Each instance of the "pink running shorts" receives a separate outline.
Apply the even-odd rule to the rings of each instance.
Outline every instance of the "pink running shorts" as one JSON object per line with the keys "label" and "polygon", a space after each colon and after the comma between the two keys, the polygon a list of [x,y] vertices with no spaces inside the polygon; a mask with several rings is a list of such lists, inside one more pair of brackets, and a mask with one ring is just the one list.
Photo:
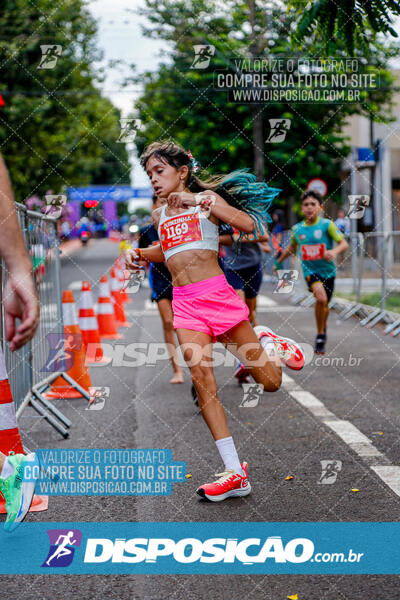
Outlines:
{"label": "pink running shorts", "polygon": [[246,304],[228,283],[224,274],[222,274],[205,280],[183,286],[174,286],[172,306],[174,315],[173,325],[175,329],[182,328],[206,333],[212,336],[214,340],[219,335],[227,331],[242,321],[248,320],[249,310]]}

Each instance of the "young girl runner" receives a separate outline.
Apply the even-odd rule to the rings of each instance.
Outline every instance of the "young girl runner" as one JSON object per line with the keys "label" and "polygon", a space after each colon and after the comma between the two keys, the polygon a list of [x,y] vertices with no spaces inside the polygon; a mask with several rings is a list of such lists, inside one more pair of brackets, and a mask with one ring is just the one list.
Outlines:
{"label": "young girl runner", "polygon": [[213,436],[225,466],[217,481],[200,486],[197,490],[198,495],[213,501],[220,501],[230,496],[245,496],[252,490],[247,475],[247,463],[240,461],[228,427],[225,411],[219,399],[212,364],[212,343],[217,340],[229,348],[249,370],[256,382],[263,385],[265,391],[277,391],[281,384],[281,366],[278,355],[289,368],[300,369],[304,364],[304,357],[301,349],[294,341],[280,337],[261,325],[254,330],[248,320],[249,308],[228,284],[217,259],[218,247],[218,224],[220,220],[247,234],[259,231],[267,215],[267,209],[279,190],[270,188],[245,171],[239,171],[203,182],[194,175],[194,158],[173,142],[155,142],[148,147],[141,157],[141,163],[148,175],[157,196],[166,198],[168,203],[152,214],[161,244],[150,248],[128,251],[126,257],[127,267],[132,270],[138,270],[137,260],[165,261],[172,275],[174,323],[184,357],[190,369],[193,382],[196,388],[202,415]]}

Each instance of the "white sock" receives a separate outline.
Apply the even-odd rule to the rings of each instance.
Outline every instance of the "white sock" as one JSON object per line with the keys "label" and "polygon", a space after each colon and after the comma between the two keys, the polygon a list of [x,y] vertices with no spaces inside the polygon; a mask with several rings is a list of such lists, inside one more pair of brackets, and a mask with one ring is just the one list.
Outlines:
{"label": "white sock", "polygon": [[5,479],[9,477],[14,472],[14,468],[10,462],[9,463],[8,457],[6,457],[4,462],[2,470],[0,474],[0,478]]}
{"label": "white sock", "polygon": [[260,342],[266,353],[269,358],[275,360],[279,366],[281,364],[277,350],[275,345],[273,341],[267,336],[262,336],[260,340]]}
{"label": "white sock", "polygon": [[244,475],[240,463],[236,449],[232,437],[228,437],[215,441],[216,445],[223,461],[225,466],[225,470],[232,469],[237,473]]}

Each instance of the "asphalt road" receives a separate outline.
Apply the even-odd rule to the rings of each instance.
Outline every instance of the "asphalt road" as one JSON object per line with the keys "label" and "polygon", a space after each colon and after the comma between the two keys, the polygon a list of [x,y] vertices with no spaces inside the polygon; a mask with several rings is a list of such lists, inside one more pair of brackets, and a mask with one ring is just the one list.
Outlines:
{"label": "asphalt road", "polygon": [[[310,363],[300,373],[284,370],[292,380],[274,394],[264,394],[256,407],[242,407],[243,392],[234,379],[232,367],[217,366],[216,373],[221,397],[241,460],[248,460],[252,493],[244,499],[232,499],[219,503],[207,503],[195,494],[196,486],[209,480],[222,466],[212,438],[191,399],[189,370],[185,368],[185,384],[172,386],[168,382],[172,372],[167,361],[160,361],[155,366],[131,367],[102,366],[91,369],[93,386],[110,386],[110,397],[101,411],[85,411],[86,403],[80,400],[57,401],[56,405],[73,421],[70,438],[66,440],[28,408],[20,419],[20,429],[25,443],[31,448],[153,448],[171,448],[175,460],[183,460],[192,476],[183,483],[174,484],[172,496],[162,497],[51,497],[48,511],[27,518],[45,521],[359,521],[399,521],[400,497],[370,466],[400,465],[398,372],[400,340],[383,337],[380,329],[365,330],[353,319],[340,323],[333,312],[329,319],[327,356],[323,364]],[[298,600],[386,600],[400,597],[398,576],[289,576],[285,575],[251,576],[70,576],[2,576],[2,599],[13,594],[21,600],[39,598],[180,599],[196,598],[285,600],[289,595],[298,593]],[[293,307],[286,296],[272,293],[271,287],[264,283],[258,320],[277,332],[302,342],[313,343],[315,333],[312,309]],[[118,250],[116,245],[104,240],[91,243],[62,262],[63,289],[72,286],[77,300],[77,282],[88,278],[96,291],[97,280],[109,267]],[[163,341],[160,320],[155,306],[148,308],[149,289],[141,288],[126,309],[132,327],[123,330],[125,343]],[[341,461],[342,467],[333,485],[319,485],[322,460]],[[338,423],[349,423],[368,439],[362,443],[347,433]],[[323,404],[324,410],[306,402],[299,390],[310,392]],[[372,459],[368,452],[368,441],[378,451]],[[330,426],[323,420],[332,413]]]}

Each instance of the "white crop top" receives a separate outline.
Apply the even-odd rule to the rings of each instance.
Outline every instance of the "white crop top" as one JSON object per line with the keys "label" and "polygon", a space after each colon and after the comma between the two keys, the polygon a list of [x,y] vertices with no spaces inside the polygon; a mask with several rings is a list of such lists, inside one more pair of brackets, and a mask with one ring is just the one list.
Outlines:
{"label": "white crop top", "polygon": [[196,249],[212,250],[218,252],[219,238],[219,228],[203,214],[199,206],[191,207],[186,211],[176,215],[168,217],[164,214],[168,205],[163,205],[161,210],[160,219],[158,227],[158,234],[166,261],[172,256],[182,251]]}

